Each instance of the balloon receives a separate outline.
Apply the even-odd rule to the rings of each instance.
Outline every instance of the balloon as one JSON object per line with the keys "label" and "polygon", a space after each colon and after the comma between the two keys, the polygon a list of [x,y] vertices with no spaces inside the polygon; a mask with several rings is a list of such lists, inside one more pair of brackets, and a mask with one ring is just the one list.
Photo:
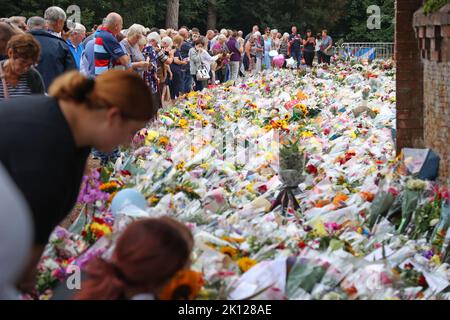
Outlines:
{"label": "balloon", "polygon": [[279,55],[273,58],[273,63],[276,67],[281,68],[282,68],[285,62],[285,58],[284,55]]}
{"label": "balloon", "polygon": [[111,204],[111,211],[113,215],[117,215],[120,211],[129,206],[134,206],[140,209],[145,210],[147,207],[147,202],[144,196],[139,192],[134,189],[123,189],[115,195]]}
{"label": "balloon", "polygon": [[277,51],[276,50],[272,50],[269,52],[269,56],[271,57],[275,57],[279,55]]}

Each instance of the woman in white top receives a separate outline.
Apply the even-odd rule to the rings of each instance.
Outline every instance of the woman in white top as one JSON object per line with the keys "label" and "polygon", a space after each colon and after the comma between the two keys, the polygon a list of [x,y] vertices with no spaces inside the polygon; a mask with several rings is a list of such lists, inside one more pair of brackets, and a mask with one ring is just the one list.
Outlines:
{"label": "woman in white top", "polygon": [[193,76],[195,84],[195,91],[202,91],[207,84],[208,79],[198,79],[197,74],[201,68],[205,68],[209,75],[211,69],[211,65],[216,59],[211,56],[205,48],[205,42],[203,38],[201,38],[195,41],[195,46],[189,50],[190,70],[192,76]]}

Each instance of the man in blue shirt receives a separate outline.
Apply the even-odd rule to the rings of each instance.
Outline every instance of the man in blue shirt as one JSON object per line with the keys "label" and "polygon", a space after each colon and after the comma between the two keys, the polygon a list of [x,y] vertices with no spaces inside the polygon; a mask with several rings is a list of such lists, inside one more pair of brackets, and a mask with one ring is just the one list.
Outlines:
{"label": "man in blue shirt", "polygon": [[69,39],[66,41],[73,56],[76,63],[77,69],[80,69],[80,65],[81,59],[84,49],[82,45],[82,41],[84,40],[86,32],[86,30],[84,26],[78,23],[75,23],[75,25],[72,29],[69,36]]}

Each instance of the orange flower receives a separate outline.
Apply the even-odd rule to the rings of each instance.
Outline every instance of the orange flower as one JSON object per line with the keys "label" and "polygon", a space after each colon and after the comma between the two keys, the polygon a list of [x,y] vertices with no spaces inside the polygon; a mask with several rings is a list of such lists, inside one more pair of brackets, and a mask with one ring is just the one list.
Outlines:
{"label": "orange flower", "polygon": [[368,202],[372,202],[374,199],[374,194],[373,194],[369,192],[361,192],[361,195],[364,200]]}
{"label": "orange flower", "polygon": [[247,257],[243,257],[237,261],[237,263],[241,271],[245,273],[246,272],[258,263],[254,260]]}
{"label": "orange flower", "polygon": [[336,206],[340,206],[346,203],[344,202],[348,200],[348,196],[342,193],[338,193],[333,200],[333,204]]}
{"label": "orange flower", "polygon": [[302,101],[308,99],[308,96],[304,93],[301,91],[300,90],[297,94],[297,96],[296,96],[298,100]]}
{"label": "orange flower", "polygon": [[318,208],[322,208],[326,206],[331,203],[329,200],[325,199],[321,200],[320,200],[316,202],[315,207]]}
{"label": "orange flower", "polygon": [[201,273],[190,270],[182,270],[175,275],[170,282],[162,291],[159,296],[159,300],[192,300],[196,299],[204,283],[203,277]]}

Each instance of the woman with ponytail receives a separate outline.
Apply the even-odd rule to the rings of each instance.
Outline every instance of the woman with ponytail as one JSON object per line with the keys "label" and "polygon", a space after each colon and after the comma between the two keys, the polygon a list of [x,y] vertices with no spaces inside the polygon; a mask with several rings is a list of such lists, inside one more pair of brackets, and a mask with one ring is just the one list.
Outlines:
{"label": "woman with ponytail", "polygon": [[98,258],[88,264],[85,271],[88,279],[81,283],[81,289],[75,296],[75,300],[119,300],[140,299],[151,300],[156,298],[158,294],[175,274],[189,265],[189,259],[193,245],[193,241],[191,233],[183,224],[166,217],[155,219],[146,219],[135,222],[129,226],[119,238],[110,261]]}
{"label": "woman with ponytail", "polygon": [[35,255],[31,264],[37,262],[52,230],[72,210],[78,195],[87,159],[92,147],[105,152],[109,152],[119,145],[130,142],[134,134],[156,115],[157,110],[152,103],[152,95],[145,83],[137,74],[130,71],[111,70],[92,80],[75,71],[67,73],[57,78],[49,89],[49,96],[32,96],[20,97],[0,103],[0,160],[25,197],[32,211],[35,224]]}

